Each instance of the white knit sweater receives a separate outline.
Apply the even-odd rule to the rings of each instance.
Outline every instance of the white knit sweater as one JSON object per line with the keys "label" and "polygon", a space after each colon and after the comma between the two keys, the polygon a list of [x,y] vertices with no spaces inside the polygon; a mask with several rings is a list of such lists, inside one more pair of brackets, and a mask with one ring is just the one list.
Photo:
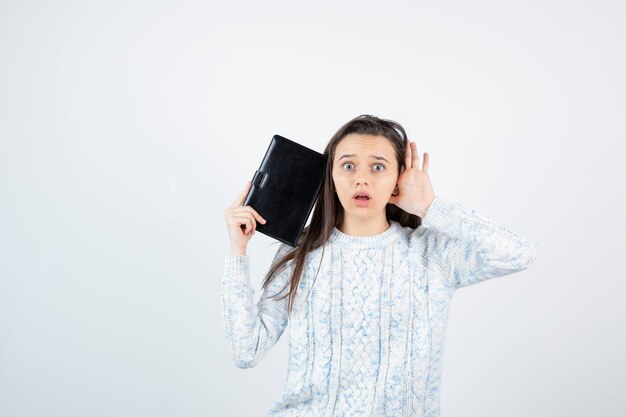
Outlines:
{"label": "white knit sweater", "polygon": [[[225,262],[221,298],[225,332],[235,365],[244,368],[255,366],[276,343],[289,323],[290,333],[288,375],[283,394],[269,412],[268,416],[347,416],[440,416],[440,385],[446,326],[451,298],[456,289],[527,269],[536,257],[536,245],[508,229],[456,203],[436,195],[420,225],[416,230],[393,221],[385,232],[369,236],[351,236],[334,229],[327,244],[309,253],[290,318],[287,314],[287,296],[282,301],[270,297],[285,286],[292,270],[291,262],[266,288],[258,301],[254,300],[255,292],[250,283],[248,255],[227,255]],[[281,242],[274,261],[292,247]]]}

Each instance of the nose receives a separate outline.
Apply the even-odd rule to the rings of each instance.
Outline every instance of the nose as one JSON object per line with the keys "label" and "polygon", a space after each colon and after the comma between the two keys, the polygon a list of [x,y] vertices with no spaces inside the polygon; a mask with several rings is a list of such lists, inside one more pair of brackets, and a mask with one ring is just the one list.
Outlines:
{"label": "nose", "polygon": [[366,185],[369,183],[368,176],[368,170],[366,169],[359,169],[356,174],[355,177],[355,185],[359,186]]}

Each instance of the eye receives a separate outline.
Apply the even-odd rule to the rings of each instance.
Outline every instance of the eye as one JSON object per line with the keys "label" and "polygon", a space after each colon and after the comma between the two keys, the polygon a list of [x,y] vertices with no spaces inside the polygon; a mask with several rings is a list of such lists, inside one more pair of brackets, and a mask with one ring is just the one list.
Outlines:
{"label": "eye", "polygon": [[374,169],[374,171],[381,171],[385,169],[385,166],[382,164],[376,164],[375,163],[374,168],[378,166],[382,168],[380,169]]}
{"label": "eye", "polygon": [[353,164],[349,163],[345,163],[342,165],[345,169],[346,165],[350,165],[350,166]]}

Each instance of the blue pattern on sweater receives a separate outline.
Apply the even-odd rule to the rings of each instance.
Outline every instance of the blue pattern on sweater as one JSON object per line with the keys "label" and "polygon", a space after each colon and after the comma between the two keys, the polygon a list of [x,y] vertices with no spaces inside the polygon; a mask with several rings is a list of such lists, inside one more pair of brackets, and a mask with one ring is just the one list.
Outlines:
{"label": "blue pattern on sweater", "polygon": [[[290,319],[287,314],[287,298],[280,300],[271,297],[287,285],[292,269],[291,263],[278,274],[255,303],[250,280],[248,255],[227,255],[225,262],[221,298],[225,331],[235,365],[242,368],[254,367],[275,344],[289,323],[290,334],[288,375],[283,394],[269,412],[269,416],[410,416],[438,417],[440,412],[440,386],[446,327],[451,299],[456,289],[520,271],[529,267],[536,257],[536,245],[512,231],[457,203],[436,196],[417,230],[392,221],[387,231],[371,236],[350,236],[335,228],[327,244],[309,253]],[[273,262],[292,248],[281,242]]]}

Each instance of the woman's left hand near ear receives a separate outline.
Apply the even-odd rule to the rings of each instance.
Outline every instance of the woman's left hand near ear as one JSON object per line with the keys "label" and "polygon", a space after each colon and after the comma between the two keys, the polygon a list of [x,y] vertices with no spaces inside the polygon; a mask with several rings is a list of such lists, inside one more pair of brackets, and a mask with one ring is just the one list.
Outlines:
{"label": "woman's left hand near ear", "polygon": [[419,167],[419,156],[415,142],[408,141],[405,156],[405,165],[404,169],[398,178],[397,185],[399,192],[397,196],[391,196],[388,202],[397,206],[408,213],[416,215],[423,219],[435,195],[428,175],[429,159],[429,154],[425,152],[423,158],[423,165],[421,170]]}

